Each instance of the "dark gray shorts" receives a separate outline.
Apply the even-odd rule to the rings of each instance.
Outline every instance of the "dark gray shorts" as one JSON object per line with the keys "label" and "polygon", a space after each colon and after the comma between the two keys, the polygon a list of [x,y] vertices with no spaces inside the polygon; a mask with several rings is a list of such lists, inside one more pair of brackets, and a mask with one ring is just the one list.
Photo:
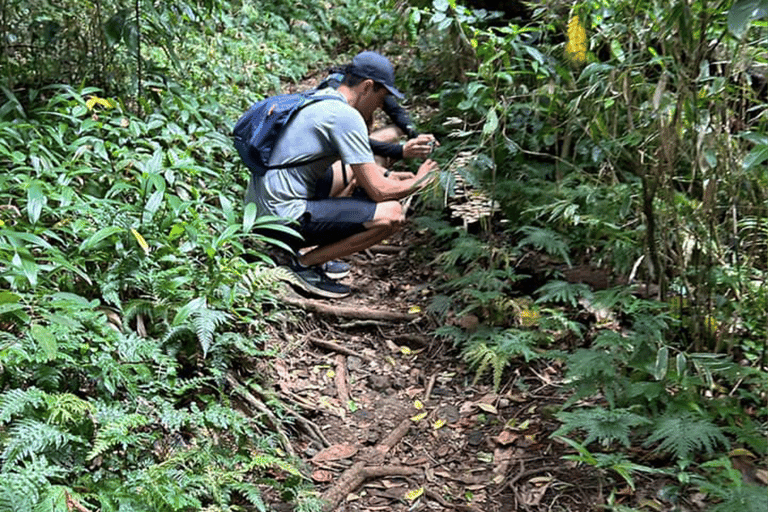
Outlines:
{"label": "dark gray shorts", "polygon": [[304,238],[304,243],[298,247],[304,247],[317,245],[326,246],[366,230],[364,223],[372,221],[375,215],[376,203],[367,198],[347,197],[310,200],[307,204],[307,211],[300,217],[298,230]]}

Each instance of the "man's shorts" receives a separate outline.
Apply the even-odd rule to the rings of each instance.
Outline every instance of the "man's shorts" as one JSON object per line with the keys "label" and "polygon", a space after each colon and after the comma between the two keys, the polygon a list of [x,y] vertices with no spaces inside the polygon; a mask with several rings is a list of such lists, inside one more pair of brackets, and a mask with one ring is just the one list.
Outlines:
{"label": "man's shorts", "polygon": [[304,238],[303,244],[298,247],[304,247],[317,245],[326,246],[367,230],[364,224],[373,220],[377,204],[368,198],[343,197],[309,200],[307,204],[307,211],[300,217],[298,230]]}
{"label": "man's shorts", "polygon": [[372,221],[375,215],[376,203],[368,198],[343,197],[337,198],[314,199],[307,202],[307,209],[297,222],[292,223],[288,226],[301,234],[303,239],[293,236],[282,231],[267,229],[258,230],[259,234],[281,241],[296,251],[304,247],[329,245],[366,230],[364,223]]}

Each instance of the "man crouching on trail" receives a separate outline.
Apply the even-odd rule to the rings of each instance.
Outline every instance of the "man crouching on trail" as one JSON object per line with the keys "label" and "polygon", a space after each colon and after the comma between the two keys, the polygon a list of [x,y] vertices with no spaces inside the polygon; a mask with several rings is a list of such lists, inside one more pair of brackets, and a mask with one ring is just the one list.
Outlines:
{"label": "man crouching on trail", "polygon": [[[285,241],[295,250],[290,267],[304,289],[313,294],[329,298],[340,298],[350,294],[350,288],[328,277],[321,266],[325,263],[366,249],[395,233],[405,222],[404,214],[399,200],[423,188],[432,180],[438,164],[427,159],[412,177],[389,178],[376,163],[371,148],[365,119],[370,119],[389,94],[402,98],[394,83],[394,70],[388,59],[374,52],[363,52],[355,57],[345,76],[344,82],[335,90],[325,89],[309,93],[325,97],[298,110],[285,126],[275,144],[269,160],[270,169],[262,176],[252,173],[246,196],[246,203],[256,203],[257,215],[273,215],[298,221],[293,227],[302,235],[303,241],[292,238]],[[356,182],[366,193],[368,197],[317,197],[316,187],[334,161],[340,160],[352,170]],[[316,247],[300,256],[299,248]]]}

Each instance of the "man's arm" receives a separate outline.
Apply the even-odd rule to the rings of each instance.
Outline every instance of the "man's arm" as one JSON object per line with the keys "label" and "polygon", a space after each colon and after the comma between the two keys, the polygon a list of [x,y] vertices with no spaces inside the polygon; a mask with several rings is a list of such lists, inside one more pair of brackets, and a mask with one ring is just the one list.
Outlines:
{"label": "man's arm", "polygon": [[437,163],[431,160],[426,160],[419,168],[417,174],[405,179],[392,179],[384,176],[385,169],[372,162],[350,165],[355,177],[357,184],[363,188],[371,199],[377,203],[392,200],[398,200],[420,190],[430,183],[434,172],[437,168]]}
{"label": "man's arm", "polygon": [[388,95],[384,100],[382,108],[395,125],[401,129],[406,134],[409,139],[417,137],[419,134],[415,127],[413,122],[405,109],[398,103],[396,98],[390,95]]}

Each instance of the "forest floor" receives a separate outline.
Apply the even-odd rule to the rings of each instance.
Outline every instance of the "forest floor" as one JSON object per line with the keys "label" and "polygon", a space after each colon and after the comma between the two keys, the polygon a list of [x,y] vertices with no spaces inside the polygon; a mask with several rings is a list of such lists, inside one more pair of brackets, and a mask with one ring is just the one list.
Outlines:
{"label": "forest floor", "polygon": [[[318,300],[289,295],[297,320],[274,330],[272,348],[284,355],[273,360],[271,371],[273,391],[307,421],[288,434],[295,453],[306,463],[305,471],[330,505],[325,509],[351,512],[444,510],[496,512],[517,511],[594,511],[607,502],[610,490],[617,490],[613,503],[655,510],[672,510],[656,497],[666,482],[660,477],[635,476],[636,490],[632,490],[617,476],[562,458],[576,451],[550,435],[560,426],[552,415],[568,396],[563,390],[563,367],[545,359],[522,364],[506,372],[498,392],[486,380],[474,383],[474,374],[463,362],[458,351],[448,342],[434,336],[435,320],[424,313],[438,269],[423,258],[412,255],[432,243],[428,235],[410,227],[385,244],[349,258],[354,270],[343,282],[353,287],[353,295],[337,301]],[[276,510],[291,510],[276,497],[271,506]],[[697,510],[696,506],[676,510]]]}
{"label": "forest floor", "polygon": [[[305,464],[303,474],[309,474],[326,504],[325,512],[422,511],[502,512],[585,511],[602,509],[606,503],[656,511],[703,511],[702,496],[694,496],[685,506],[660,500],[664,486],[677,483],[662,475],[634,474],[634,490],[617,475],[563,458],[577,452],[551,435],[560,425],[553,415],[569,396],[563,385],[564,368],[558,363],[541,359],[508,370],[497,392],[487,378],[475,383],[475,373],[462,361],[460,353],[450,342],[435,336],[436,318],[424,313],[441,267],[424,255],[433,253],[431,236],[411,225],[385,243],[346,259],[354,269],[342,282],[354,290],[348,298],[331,301],[306,298],[290,293],[283,298],[294,310],[294,318],[273,331],[271,349],[282,355],[258,373],[272,377],[269,385],[282,403],[289,405],[300,419],[288,436],[293,451]],[[611,280],[601,269],[580,269],[587,282]],[[315,87],[320,74],[313,75],[284,93]],[[293,509],[273,495],[269,505],[279,512]]]}

